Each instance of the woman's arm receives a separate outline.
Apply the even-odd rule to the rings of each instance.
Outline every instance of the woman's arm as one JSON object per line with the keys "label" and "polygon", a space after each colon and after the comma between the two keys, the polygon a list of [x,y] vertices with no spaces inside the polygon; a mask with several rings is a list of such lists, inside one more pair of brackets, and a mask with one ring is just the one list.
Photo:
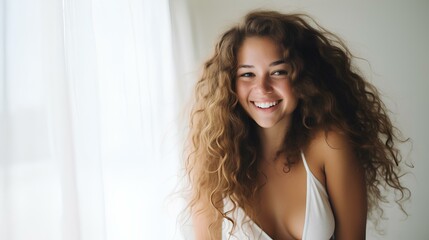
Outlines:
{"label": "woman's arm", "polygon": [[350,240],[356,239],[357,240],[365,239],[366,235],[367,205],[367,194],[364,169],[359,161],[356,157],[348,139],[344,136],[334,131],[331,131],[324,135],[324,142],[321,153],[323,153],[324,164],[324,168],[326,179],[326,185],[335,218],[336,227],[335,228],[335,240],[341,240],[345,239]]}
{"label": "woman's arm", "polygon": [[[222,219],[220,214],[216,214],[216,211],[212,205],[208,198],[201,198],[192,210],[192,218],[194,230],[195,238],[197,240],[221,240],[222,224]],[[213,229],[212,236],[210,236],[209,229]]]}

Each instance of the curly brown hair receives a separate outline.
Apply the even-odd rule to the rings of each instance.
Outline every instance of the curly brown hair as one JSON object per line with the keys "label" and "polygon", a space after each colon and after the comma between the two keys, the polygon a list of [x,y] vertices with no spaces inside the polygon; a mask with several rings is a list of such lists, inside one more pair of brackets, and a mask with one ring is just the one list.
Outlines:
{"label": "curly brown hair", "polygon": [[[370,219],[377,219],[383,214],[379,203],[388,201],[385,189],[393,189],[396,194],[395,200],[403,211],[402,201],[410,197],[410,191],[400,183],[401,173],[400,163],[402,158],[396,144],[405,141],[400,138],[399,132],[392,124],[386,109],[375,87],[364,79],[351,62],[354,58],[341,39],[323,28],[306,15],[300,14],[284,14],[272,11],[256,11],[246,15],[243,22],[224,33],[216,46],[214,54],[205,64],[202,76],[196,84],[195,93],[196,101],[191,114],[190,133],[190,150],[186,163],[186,170],[193,193],[189,202],[191,212],[201,198],[211,199],[212,211],[218,220],[226,218],[235,225],[234,219],[229,218],[227,214],[239,207],[251,213],[250,201],[260,187],[256,180],[259,173],[257,167],[259,145],[255,122],[249,118],[238,102],[235,90],[237,63],[237,52],[245,38],[253,36],[269,37],[282,47],[285,60],[292,64],[292,88],[299,102],[293,114],[291,125],[284,142],[282,151],[287,156],[285,164],[287,168],[291,167],[316,130],[328,131],[333,128],[346,136],[350,140],[356,155],[365,170],[369,213]],[[234,209],[223,209],[222,200],[228,197],[234,205]]]}

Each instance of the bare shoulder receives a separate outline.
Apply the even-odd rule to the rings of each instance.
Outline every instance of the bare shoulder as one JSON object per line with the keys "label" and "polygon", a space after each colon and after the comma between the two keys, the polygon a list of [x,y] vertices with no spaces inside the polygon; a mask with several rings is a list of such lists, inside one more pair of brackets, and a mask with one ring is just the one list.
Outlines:
{"label": "bare shoulder", "polygon": [[[327,131],[323,130],[318,130],[314,132],[308,144],[304,149],[304,154],[311,170],[317,179],[326,186],[328,177],[331,172],[336,172],[335,168],[340,166],[339,162],[343,164],[347,162],[354,163],[355,159],[350,142],[346,135],[336,129]],[[326,171],[328,170],[334,170],[332,171]]]}
{"label": "bare shoulder", "polygon": [[353,148],[349,138],[343,133],[339,130],[334,128],[330,130],[319,130],[314,133],[310,141],[306,151],[314,160],[316,164],[324,168],[327,164],[338,161],[356,161],[355,158]]}

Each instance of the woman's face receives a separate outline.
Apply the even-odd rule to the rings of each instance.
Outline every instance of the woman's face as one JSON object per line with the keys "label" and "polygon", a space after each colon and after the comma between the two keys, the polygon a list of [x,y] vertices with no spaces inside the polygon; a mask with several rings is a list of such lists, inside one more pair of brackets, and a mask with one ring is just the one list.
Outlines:
{"label": "woman's face", "polygon": [[288,126],[293,112],[297,104],[297,100],[292,90],[290,75],[291,67],[284,59],[281,47],[268,37],[247,37],[244,41],[238,51],[237,60],[236,90],[240,104],[254,121],[262,128],[270,128],[278,126]]}

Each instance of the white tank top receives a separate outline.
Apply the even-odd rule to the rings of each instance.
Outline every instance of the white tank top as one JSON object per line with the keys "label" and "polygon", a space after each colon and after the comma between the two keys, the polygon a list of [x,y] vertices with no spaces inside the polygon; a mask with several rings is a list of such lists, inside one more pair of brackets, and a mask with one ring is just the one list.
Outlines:
{"label": "white tank top", "polygon": [[[307,175],[306,209],[302,240],[327,240],[332,238],[335,228],[335,222],[333,214],[326,189],[324,187],[312,173],[308,166],[303,153],[301,153],[303,162]],[[233,212],[228,215],[237,222],[235,230],[231,233],[232,225],[228,220],[224,219],[222,233],[222,240],[241,240],[245,239],[254,240],[274,240],[264,232],[261,228],[248,217],[245,214],[241,208],[238,208]],[[225,201],[225,205],[226,209],[231,209],[232,203],[229,201]]]}

